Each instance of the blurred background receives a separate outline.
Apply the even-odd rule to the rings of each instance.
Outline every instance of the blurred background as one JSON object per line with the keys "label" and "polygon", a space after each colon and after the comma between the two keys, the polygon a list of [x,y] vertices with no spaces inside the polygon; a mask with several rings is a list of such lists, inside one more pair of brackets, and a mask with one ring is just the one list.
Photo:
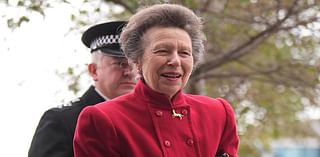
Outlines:
{"label": "blurred background", "polygon": [[0,156],[6,156],[19,157],[26,156],[36,127],[41,116],[45,110],[65,103],[83,94],[84,90],[90,85],[91,81],[86,71],[86,65],[90,60],[89,50],[82,44],[80,39],[83,31],[93,24],[119,19],[126,20],[141,7],[157,3],[175,3],[184,5],[203,18],[205,34],[207,38],[207,54],[203,57],[202,62],[194,71],[189,82],[186,92],[224,98],[231,102],[236,112],[239,136],[241,140],[239,154],[243,157],[320,157],[320,0],[142,0],[79,0],[75,1],[67,0],[0,0],[0,69],[1,73],[0,82],[1,107],[0,114]]}

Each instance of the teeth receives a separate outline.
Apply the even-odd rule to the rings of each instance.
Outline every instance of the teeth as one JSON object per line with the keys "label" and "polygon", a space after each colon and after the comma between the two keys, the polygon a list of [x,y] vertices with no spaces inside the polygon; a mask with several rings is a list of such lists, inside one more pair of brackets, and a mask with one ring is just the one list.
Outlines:
{"label": "teeth", "polygon": [[178,78],[182,75],[179,74],[161,74],[166,77]]}

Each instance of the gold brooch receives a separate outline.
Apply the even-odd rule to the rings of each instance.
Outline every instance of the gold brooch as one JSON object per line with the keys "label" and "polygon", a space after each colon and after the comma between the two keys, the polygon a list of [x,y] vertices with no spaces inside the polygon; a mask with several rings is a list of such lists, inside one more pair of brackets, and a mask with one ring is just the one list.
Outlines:
{"label": "gold brooch", "polygon": [[174,109],[173,108],[172,111],[172,118],[176,118],[177,116],[181,121],[183,117],[183,115],[179,113],[176,113]]}

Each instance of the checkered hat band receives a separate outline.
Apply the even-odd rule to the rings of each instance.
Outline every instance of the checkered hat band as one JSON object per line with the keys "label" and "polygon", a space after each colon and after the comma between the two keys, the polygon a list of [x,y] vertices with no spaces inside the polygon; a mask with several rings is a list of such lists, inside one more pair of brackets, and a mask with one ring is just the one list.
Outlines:
{"label": "checkered hat band", "polygon": [[101,36],[96,39],[91,43],[90,48],[90,49],[94,50],[92,49],[96,49],[102,47],[103,47],[109,44],[114,44],[119,43],[119,37],[121,36],[117,35],[107,35],[105,36]]}

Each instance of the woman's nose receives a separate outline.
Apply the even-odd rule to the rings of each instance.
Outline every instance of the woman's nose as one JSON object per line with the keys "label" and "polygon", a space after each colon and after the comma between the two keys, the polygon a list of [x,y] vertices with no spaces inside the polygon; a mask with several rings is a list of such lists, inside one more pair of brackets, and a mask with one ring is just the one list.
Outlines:
{"label": "woman's nose", "polygon": [[168,63],[166,63],[170,66],[180,66],[181,62],[179,54],[177,52],[173,52],[175,53],[172,53],[172,55],[169,55],[168,58]]}

